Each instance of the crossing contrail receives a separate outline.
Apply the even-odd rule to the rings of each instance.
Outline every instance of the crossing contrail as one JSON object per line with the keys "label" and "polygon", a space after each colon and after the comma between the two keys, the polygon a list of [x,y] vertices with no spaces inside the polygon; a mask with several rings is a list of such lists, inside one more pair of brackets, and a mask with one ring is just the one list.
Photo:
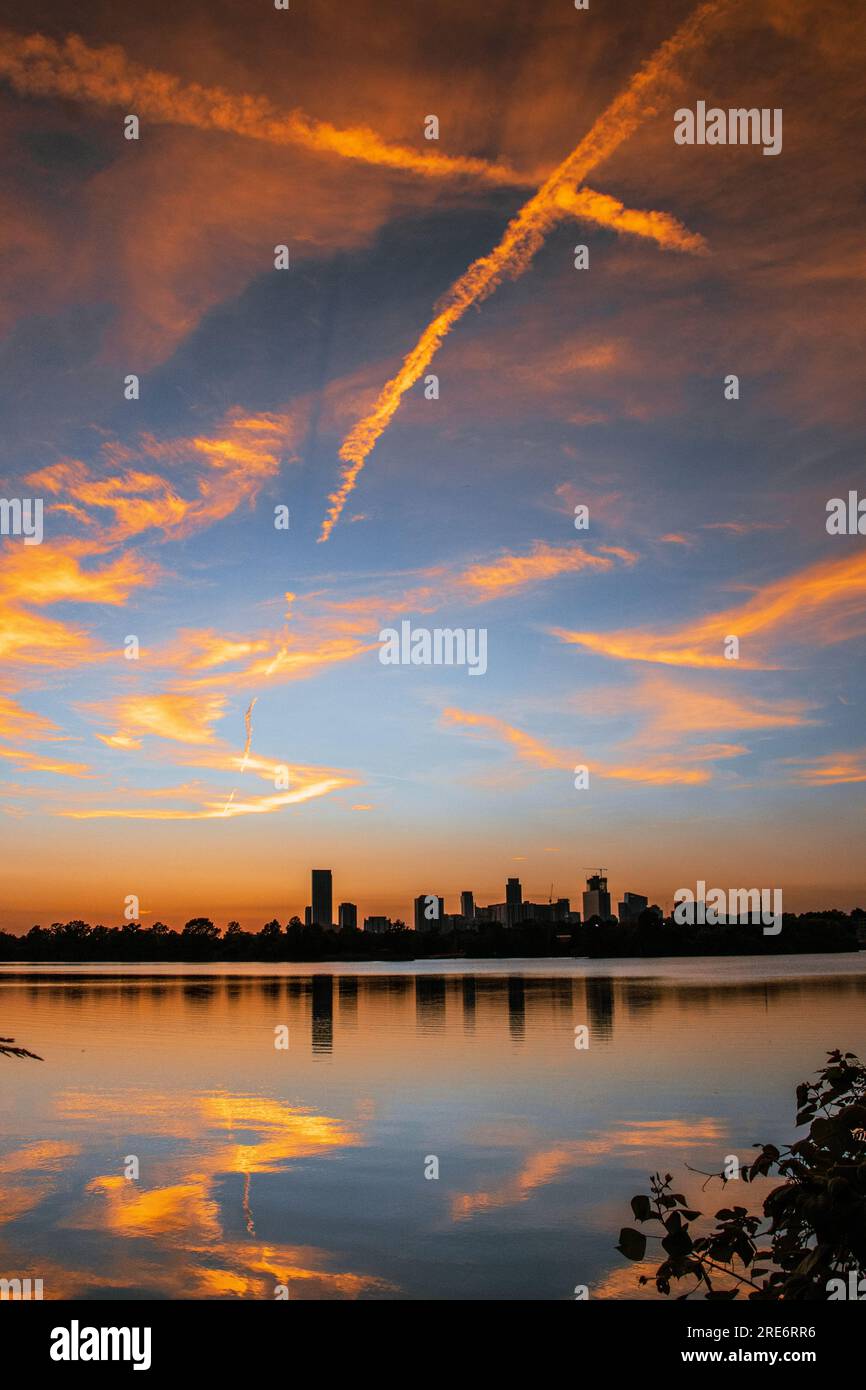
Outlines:
{"label": "crossing contrail", "polygon": [[590,128],[578,145],[555,169],[509,223],[498,245],[488,254],[477,259],[443,296],[437,312],[405,359],[399,373],[384,386],[371,412],[354,426],[338,452],[343,465],[339,486],[328,497],[329,506],[318,541],[327,541],[374,446],[391,421],[405,392],[418,380],[451,330],[469,308],[491,295],[506,275],[516,278],[526,270],[562,211],[562,200],[578,189],[585,177],[635,131],[652,110],[652,102],[679,57],[700,42],[738,0],[711,0],[700,6],[670,38],[661,45]]}

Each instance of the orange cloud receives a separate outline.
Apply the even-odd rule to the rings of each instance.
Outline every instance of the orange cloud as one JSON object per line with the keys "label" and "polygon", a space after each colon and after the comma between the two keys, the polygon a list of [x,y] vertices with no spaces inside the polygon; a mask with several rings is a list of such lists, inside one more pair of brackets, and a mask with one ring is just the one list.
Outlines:
{"label": "orange cloud", "polygon": [[76,778],[89,778],[93,775],[87,763],[72,762],[54,757],[40,755],[28,750],[11,749],[0,747],[0,757],[15,762],[20,769],[29,772],[42,772]]}
{"label": "orange cloud", "polygon": [[0,658],[24,667],[33,666],[68,667],[105,660],[109,654],[96,646],[87,632],[79,627],[28,613],[24,608],[0,600]]}
{"label": "orange cloud", "polygon": [[134,589],[152,583],[158,571],[156,566],[133,555],[123,555],[99,568],[85,570],[80,561],[91,556],[96,548],[89,543],[66,540],[55,544],[49,541],[27,550],[7,548],[0,561],[0,598],[39,606],[62,602],[80,602],[119,606],[125,604]]}
{"label": "orange cloud", "polygon": [[162,652],[161,660],[165,662],[176,660],[187,670],[204,670],[232,664],[269,651],[273,650],[273,639],[236,637],[221,634],[212,629],[191,629],[180,631],[170,650]]}
{"label": "orange cloud", "polygon": [[127,555],[96,568],[83,568],[82,561],[101,551],[99,545],[66,540],[26,548],[7,545],[0,556],[0,657],[19,666],[67,666],[105,660],[111,653],[97,647],[83,628],[28,612],[28,605],[44,606],[59,602],[93,603],[120,606],[126,602],[134,589],[151,583],[158,572],[156,565]]}
{"label": "orange cloud", "polygon": [[573,765],[574,758],[494,716],[469,713],[454,707],[447,707],[442,712],[442,718],[445,723],[488,733],[513,748],[519,758],[542,768],[564,768]]}
{"label": "orange cloud", "polygon": [[[474,714],[450,706],[441,712],[444,723],[481,731],[481,737],[491,736],[514,749],[518,759],[544,769],[570,770],[581,761],[581,755],[560,750],[494,716]],[[659,785],[682,784],[701,784],[710,780],[710,773],[704,769],[691,767],[673,766],[661,759],[651,762],[616,765],[593,759],[591,763],[591,773],[607,779]]]}
{"label": "orange cloud", "polygon": [[[550,629],[559,639],[614,658],[693,667],[730,667],[731,662],[724,657],[723,643],[728,635],[736,635],[740,641],[740,668],[765,668],[772,665],[765,653],[774,640],[787,633],[800,643],[808,641],[822,646],[850,639],[866,632],[866,555],[854,553],[837,560],[824,560],[764,586],[748,602],[656,635],[643,629],[623,629],[606,634]],[[758,635],[766,637],[762,648],[744,643],[744,639]]]}
{"label": "orange cloud", "polygon": [[[252,504],[265,481],[277,473],[287,452],[290,456],[297,427],[294,418],[283,414],[251,415],[233,408],[212,434],[165,442],[143,435],[136,450],[110,442],[103,445],[103,459],[109,474],[98,477],[80,460],[65,460],[30,474],[28,481],[37,491],[61,498],[47,513],[69,515],[87,527],[86,539],[63,538],[27,548],[8,544],[0,556],[0,657],[20,665],[68,666],[106,660],[117,654],[98,647],[83,628],[32,614],[27,608],[70,602],[122,606],[136,589],[153,584],[161,572],[158,566],[127,551],[115,558],[96,563],[108,550],[155,527],[164,538],[179,539],[226,517],[243,504]],[[165,477],[130,465],[140,458],[188,468],[191,459],[200,464],[196,496],[184,499]],[[98,514],[108,510],[113,520],[100,525]]]}
{"label": "orange cloud", "polygon": [[207,801],[198,809],[173,809],[148,806],[143,808],[124,807],[80,808],[58,811],[62,817],[79,820],[101,819],[166,820],[204,820],[230,818],[253,814],[266,814],[321,797],[357,784],[357,780],[345,777],[328,777],[308,785],[272,795],[227,802],[224,797]]}
{"label": "orange cloud", "polygon": [[58,727],[53,721],[24,708],[15,700],[8,696],[0,695],[0,737],[20,739],[55,739],[62,736]]}
{"label": "orange cloud", "polygon": [[800,785],[817,787],[866,782],[866,749],[861,748],[812,758],[791,758],[783,761],[795,768],[791,780]]}
{"label": "orange cloud", "polygon": [[[652,737],[667,737],[723,730],[767,730],[803,727],[817,722],[806,714],[810,707],[807,702],[797,699],[766,700],[713,689],[696,688],[661,673],[652,673],[644,677],[635,691],[623,694],[618,700],[625,705],[648,712],[651,718],[640,734],[641,743]],[[607,692],[604,697],[608,708],[616,697]]]}
{"label": "orange cloud", "polygon": [[602,547],[597,555],[577,544],[556,547],[542,542],[535,542],[530,552],[524,555],[510,554],[488,563],[479,563],[464,570],[458,577],[458,585],[480,601],[520,591],[533,584],[585,569],[608,570],[613,566],[611,555],[631,563],[638,559],[635,554],[621,549]]}
{"label": "orange cloud", "polygon": [[[249,415],[236,407],[228,412],[212,434],[164,441],[143,434],[136,450],[109,441],[102,450],[106,467],[119,470],[98,478],[80,460],[67,460],[30,474],[28,481],[33,487],[73,499],[76,504],[112,513],[115,520],[87,542],[114,545],[155,528],[171,539],[181,539],[232,514],[240,506],[254,502],[264,482],[278,473],[286,456],[293,458],[299,423],[293,415],[276,413]],[[191,462],[199,464],[196,496],[183,499],[166,477],[129,466],[139,459],[188,469]]]}
{"label": "orange cloud", "polygon": [[[188,744],[211,744],[216,740],[212,727],[225,714],[226,698],[220,695],[190,695],[170,693],[121,697],[106,710],[120,727],[112,737],[120,747],[134,746],[137,735],[146,734]],[[90,706],[94,710],[99,710],[100,706]]]}

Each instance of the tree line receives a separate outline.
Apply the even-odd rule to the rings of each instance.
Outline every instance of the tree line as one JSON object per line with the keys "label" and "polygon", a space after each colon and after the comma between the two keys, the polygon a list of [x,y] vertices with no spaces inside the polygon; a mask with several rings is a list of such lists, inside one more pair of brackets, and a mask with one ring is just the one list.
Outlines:
{"label": "tree line", "polygon": [[232,920],[223,932],[207,917],[192,917],[179,932],[160,921],[148,926],[134,922],[112,927],[78,920],[33,927],[20,937],[0,929],[0,961],[186,961],[190,960],[257,961],[350,959],[405,960],[453,956],[470,958],[533,957],[634,957],[756,955],[857,950],[866,926],[866,912],[859,908],[850,914],[834,911],[784,916],[780,934],[765,936],[760,925],[739,922],[713,926],[679,925],[647,911],[636,923],[604,922],[597,918],[578,924],[526,922],[509,927],[491,921],[415,933],[398,920],[384,933],[368,933],[355,928],[307,927],[295,916],[285,925],[275,918],[256,931],[248,931]]}

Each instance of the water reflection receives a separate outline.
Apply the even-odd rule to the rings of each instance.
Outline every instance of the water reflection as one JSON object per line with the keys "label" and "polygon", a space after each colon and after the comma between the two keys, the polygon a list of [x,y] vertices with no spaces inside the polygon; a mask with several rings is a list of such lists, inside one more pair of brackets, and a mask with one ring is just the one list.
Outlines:
{"label": "water reflection", "polygon": [[[568,1298],[576,1282],[589,1283],[594,1296],[636,1297],[635,1270],[624,1269],[613,1248],[631,1197],[654,1167],[717,1167],[728,1152],[748,1156],[755,1141],[793,1138],[793,1089],[834,1045],[861,1051],[866,979],[858,963],[811,959],[766,979],[764,963],[714,963],[702,979],[679,963],[631,974],[620,964],[608,973],[584,974],[579,967],[507,969],[302,972],[127,973],[87,970],[0,974],[2,1027],[47,1059],[4,1069],[0,1092],[0,1272],[42,1278],[46,1297],[274,1297],[275,1284],[287,1284],[292,1298]],[[590,1048],[574,1049],[574,1027],[589,1024]],[[276,1026],[288,1027],[289,1048],[274,1048]],[[424,1178],[427,1156],[439,1159],[439,1179]],[[123,1175],[130,1156],[139,1162],[138,1180]]]}

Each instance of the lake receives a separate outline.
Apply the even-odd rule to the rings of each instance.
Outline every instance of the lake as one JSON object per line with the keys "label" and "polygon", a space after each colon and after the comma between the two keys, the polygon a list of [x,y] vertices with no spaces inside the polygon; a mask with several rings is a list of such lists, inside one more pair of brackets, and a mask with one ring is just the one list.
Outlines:
{"label": "lake", "polygon": [[292,1298],[570,1299],[582,1284],[593,1298],[658,1297],[637,1286],[638,1271],[615,1251],[620,1226],[631,1224],[629,1201],[656,1168],[672,1172],[694,1205],[711,1212],[735,1201],[756,1205],[763,1189],[737,1184],[700,1193],[703,1181],[683,1165],[717,1171],[730,1153],[747,1160],[753,1143],[794,1139],[795,1085],[813,1074],[833,1047],[865,1054],[866,953],[796,957],[625,961],[549,960],[269,966],[13,966],[0,968],[0,1033],[42,1055],[43,1061],[0,1060],[0,1275],[42,1277],[45,1298],[273,1298],[278,1285]]}

